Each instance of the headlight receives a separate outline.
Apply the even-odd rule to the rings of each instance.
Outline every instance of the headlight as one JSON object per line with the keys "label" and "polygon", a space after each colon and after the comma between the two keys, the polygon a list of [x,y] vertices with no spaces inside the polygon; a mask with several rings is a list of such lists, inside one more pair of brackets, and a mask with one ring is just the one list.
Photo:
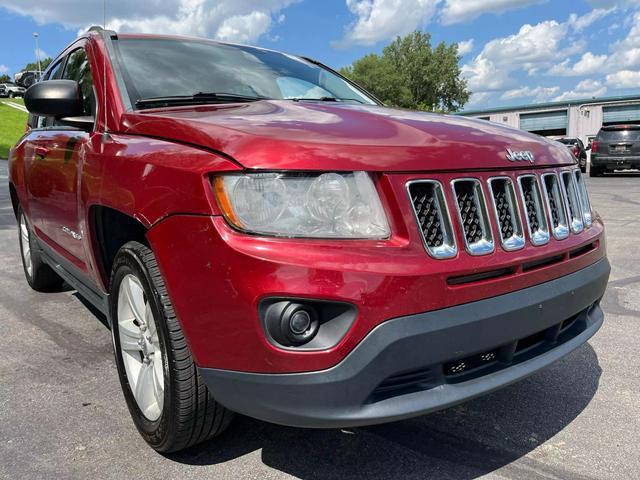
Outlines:
{"label": "headlight", "polygon": [[321,238],[381,239],[390,237],[390,229],[378,195],[370,176],[364,172],[350,173],[292,174],[268,173],[237,175],[233,174],[214,177],[214,190],[220,206],[228,222],[238,229],[248,232],[275,236]]}

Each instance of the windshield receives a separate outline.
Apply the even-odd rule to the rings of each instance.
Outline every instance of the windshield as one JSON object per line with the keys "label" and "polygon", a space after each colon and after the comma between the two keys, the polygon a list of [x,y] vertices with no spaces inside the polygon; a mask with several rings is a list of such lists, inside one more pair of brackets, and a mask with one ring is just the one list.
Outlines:
{"label": "windshield", "polygon": [[183,39],[121,38],[114,42],[128,93],[133,104],[144,99],[163,97],[188,96],[205,93],[227,94],[274,99],[307,99],[324,100],[331,99],[373,105],[378,104],[364,92],[330,71],[306,60],[294,56],[253,47],[223,44],[206,41]]}

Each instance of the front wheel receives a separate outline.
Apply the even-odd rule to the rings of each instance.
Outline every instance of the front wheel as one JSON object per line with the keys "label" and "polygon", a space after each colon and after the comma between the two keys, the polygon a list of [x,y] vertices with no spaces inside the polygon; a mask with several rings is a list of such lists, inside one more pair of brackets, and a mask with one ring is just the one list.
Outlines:
{"label": "front wheel", "polygon": [[120,381],[128,407],[136,427],[150,446],[160,452],[177,451],[213,437],[223,432],[228,426],[233,414],[216,402],[203,382],[194,363],[158,268],[153,252],[147,247],[137,242],[129,242],[120,249],[115,259],[110,283],[112,322],[112,337]]}

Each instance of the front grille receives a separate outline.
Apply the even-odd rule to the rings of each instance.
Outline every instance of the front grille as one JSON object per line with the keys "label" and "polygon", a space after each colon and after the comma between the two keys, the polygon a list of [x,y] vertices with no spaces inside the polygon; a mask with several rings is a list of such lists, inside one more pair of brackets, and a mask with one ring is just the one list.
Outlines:
{"label": "front grille", "polygon": [[524,247],[524,240],[522,223],[520,218],[517,200],[513,183],[510,178],[494,178],[489,181],[493,202],[494,210],[502,245],[505,250],[510,251],[516,250]]}
{"label": "front grille", "polygon": [[557,240],[561,240],[567,238],[569,234],[569,229],[567,219],[567,214],[557,176],[554,172],[542,175],[542,182],[544,190],[544,195],[549,213],[551,224],[551,230],[554,236]]}
{"label": "front grille", "polygon": [[563,193],[569,214],[571,230],[575,233],[579,233],[584,229],[584,225],[582,215],[582,211],[576,186],[575,177],[568,171],[561,172],[561,181],[563,189]]}
{"label": "front grille", "polygon": [[416,219],[419,225],[425,247],[431,256],[439,259],[450,258],[456,255],[457,249],[442,187],[439,182],[431,181],[417,181],[408,184],[408,191]]}
{"label": "front grille", "polygon": [[473,255],[484,255],[492,252],[494,248],[491,228],[488,217],[481,184],[477,179],[462,179],[453,181],[453,189],[456,200],[460,223],[461,223],[466,247],[468,252]]}
{"label": "front grille", "polygon": [[[525,247],[525,225],[532,246],[540,246],[548,243],[553,235],[554,240],[563,240],[573,233],[577,234],[592,224],[591,207],[583,177],[578,170],[562,168],[544,171],[540,174],[528,173],[520,176],[505,174],[501,176],[488,178],[450,178],[448,174],[442,174],[452,186],[452,192],[444,192],[443,182],[433,179],[412,180],[405,185],[425,248],[431,257],[438,259],[449,259],[458,256],[457,242],[463,242],[467,252],[473,256],[491,254],[495,249],[494,235],[498,236],[503,250],[509,252]],[[447,279],[451,285],[468,283],[477,276],[481,279],[495,277],[494,272],[476,271]],[[455,207],[456,219],[451,216],[450,209]],[[504,277],[509,272],[498,274]],[[458,223],[454,231],[454,220]],[[486,196],[483,187],[488,189]]]}
{"label": "front grille", "polygon": [[531,242],[534,245],[541,245],[546,244],[549,240],[548,226],[545,213],[537,177],[534,175],[525,175],[518,178],[520,185],[522,199],[525,211],[525,215]]}

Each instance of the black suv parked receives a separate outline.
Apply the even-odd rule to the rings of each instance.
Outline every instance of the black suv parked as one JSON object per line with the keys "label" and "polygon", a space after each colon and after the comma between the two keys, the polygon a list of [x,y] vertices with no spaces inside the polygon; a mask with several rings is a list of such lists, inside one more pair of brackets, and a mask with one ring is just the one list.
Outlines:
{"label": "black suv parked", "polygon": [[579,167],[582,173],[586,173],[587,157],[587,151],[590,147],[585,147],[584,143],[578,138],[562,138],[557,141],[566,145],[572,152],[577,159],[579,163]]}
{"label": "black suv parked", "polygon": [[590,176],[596,177],[608,172],[618,169],[640,169],[640,125],[616,125],[602,127],[595,139],[592,143]]}

